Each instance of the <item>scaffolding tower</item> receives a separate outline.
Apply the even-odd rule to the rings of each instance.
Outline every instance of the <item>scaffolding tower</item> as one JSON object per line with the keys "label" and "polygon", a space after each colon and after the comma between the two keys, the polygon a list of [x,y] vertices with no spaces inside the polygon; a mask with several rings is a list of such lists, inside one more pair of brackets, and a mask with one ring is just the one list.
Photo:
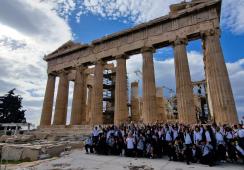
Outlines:
{"label": "scaffolding tower", "polygon": [[116,73],[109,69],[105,69],[104,71],[103,78],[103,120],[104,124],[113,124],[114,116],[115,94],[115,81]]}

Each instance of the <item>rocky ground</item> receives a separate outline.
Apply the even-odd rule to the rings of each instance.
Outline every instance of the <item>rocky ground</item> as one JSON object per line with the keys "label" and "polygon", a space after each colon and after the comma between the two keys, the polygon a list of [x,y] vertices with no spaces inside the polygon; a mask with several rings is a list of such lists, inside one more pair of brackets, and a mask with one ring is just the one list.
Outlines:
{"label": "rocky ground", "polygon": [[199,170],[224,170],[222,169],[231,170],[244,170],[244,165],[238,164],[223,164],[212,167],[207,166],[203,165],[197,164],[186,165],[185,163],[175,162],[169,162],[166,158],[162,159],[144,159],[130,158],[115,156],[103,156],[91,154],[85,154],[84,151],[78,150],[74,150],[65,154],[60,158],[52,158],[52,159],[20,164],[18,165],[7,166],[7,169],[20,170],[96,170],[100,169],[109,170],[189,170],[194,170],[192,169]]}

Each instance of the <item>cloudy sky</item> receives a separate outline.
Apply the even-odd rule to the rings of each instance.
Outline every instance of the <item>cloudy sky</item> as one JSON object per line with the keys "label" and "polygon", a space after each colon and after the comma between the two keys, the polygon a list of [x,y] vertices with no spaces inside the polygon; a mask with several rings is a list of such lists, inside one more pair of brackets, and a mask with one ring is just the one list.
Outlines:
{"label": "cloudy sky", "polygon": [[[169,5],[175,3],[182,1],[180,0],[0,0],[0,95],[4,94],[12,88],[17,88],[17,93],[23,96],[23,103],[24,107],[27,111],[27,122],[39,123],[40,116],[47,75],[46,74],[46,64],[43,60],[43,56],[53,51],[68,40],[72,40],[83,43],[87,43],[99,37],[131,27],[135,25],[166,14],[169,12]],[[222,35],[221,40],[228,69],[231,81],[239,117],[244,116],[244,36],[244,0],[223,0],[221,21],[222,29]],[[157,86],[166,86],[175,89],[175,80],[173,56],[173,51],[170,46],[169,48],[159,49],[154,57]],[[188,44],[187,48],[192,80],[200,80],[204,79],[201,43],[199,40]],[[141,56],[137,55],[130,58],[127,63],[127,70],[130,82],[141,79],[134,72],[141,69]],[[69,102],[69,113],[71,104],[73,83],[71,83]],[[168,95],[167,89],[164,95]]]}

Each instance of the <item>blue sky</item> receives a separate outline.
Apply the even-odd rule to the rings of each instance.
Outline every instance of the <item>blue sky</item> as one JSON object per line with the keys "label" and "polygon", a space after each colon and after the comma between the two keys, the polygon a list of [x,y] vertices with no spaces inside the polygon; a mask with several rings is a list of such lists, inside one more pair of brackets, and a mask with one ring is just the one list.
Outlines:
{"label": "blue sky", "polygon": [[[42,59],[44,55],[51,52],[70,39],[77,42],[84,43],[88,43],[95,39],[136,25],[167,14],[169,11],[169,5],[175,3],[181,2],[181,0],[10,0],[2,0],[0,3],[0,95],[4,94],[12,88],[17,88],[19,94],[23,95],[24,101],[24,106],[27,111],[27,120],[38,125],[40,117],[43,97],[45,89],[46,79],[46,64]],[[239,116],[244,116],[244,44],[244,0],[223,0],[221,22],[222,35],[221,39],[224,55],[227,65]],[[157,82],[157,86],[166,86],[175,89],[174,63],[173,58],[173,49],[171,47],[157,50],[154,56],[155,72]],[[187,50],[192,80],[202,80],[204,76],[202,56],[201,40],[188,43]],[[127,62],[127,70],[130,82],[140,80],[140,78],[133,72],[136,70],[141,70],[141,56],[137,55],[131,57]],[[73,82],[71,83],[68,112],[70,114],[72,99]],[[167,89],[164,96],[168,96]]]}

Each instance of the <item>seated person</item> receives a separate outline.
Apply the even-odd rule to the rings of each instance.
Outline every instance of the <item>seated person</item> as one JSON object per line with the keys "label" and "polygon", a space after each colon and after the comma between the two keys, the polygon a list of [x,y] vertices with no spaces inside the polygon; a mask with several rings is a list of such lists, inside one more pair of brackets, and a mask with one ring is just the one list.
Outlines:
{"label": "seated person", "polygon": [[85,148],[87,155],[89,152],[88,150],[90,150],[90,154],[91,153],[93,153],[93,143],[92,136],[88,137],[85,141]]}
{"label": "seated person", "polygon": [[191,161],[192,163],[196,163],[200,160],[201,156],[201,151],[200,146],[198,146],[194,144],[193,145],[191,150],[192,152]]}
{"label": "seated person", "polygon": [[202,154],[200,159],[200,163],[211,166],[215,165],[214,164],[213,150],[213,146],[209,144],[205,141],[204,140],[200,143],[202,144],[201,148],[202,150]]}

